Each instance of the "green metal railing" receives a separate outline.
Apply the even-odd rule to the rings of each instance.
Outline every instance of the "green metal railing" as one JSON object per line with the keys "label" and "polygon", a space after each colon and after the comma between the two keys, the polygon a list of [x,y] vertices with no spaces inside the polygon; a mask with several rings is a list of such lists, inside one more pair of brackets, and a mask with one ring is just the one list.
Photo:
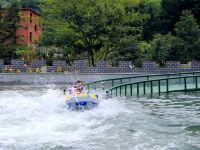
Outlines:
{"label": "green metal railing", "polygon": [[186,73],[179,73],[163,74],[153,74],[149,75],[135,76],[123,77],[119,78],[115,78],[100,80],[92,82],[86,83],[84,84],[87,86],[88,90],[93,89],[99,88],[104,89],[102,90],[108,89],[115,86],[128,83],[136,82],[146,80],[158,79],[165,78],[181,76],[194,75],[200,75],[200,72],[190,72]]}
{"label": "green metal railing", "polygon": [[196,75],[192,76],[184,76],[167,78],[150,80],[147,80],[135,82],[119,85],[111,88],[106,92],[108,92],[113,96],[139,96],[150,95],[157,94],[175,92],[182,92],[195,91],[199,91],[200,89],[200,75]]}

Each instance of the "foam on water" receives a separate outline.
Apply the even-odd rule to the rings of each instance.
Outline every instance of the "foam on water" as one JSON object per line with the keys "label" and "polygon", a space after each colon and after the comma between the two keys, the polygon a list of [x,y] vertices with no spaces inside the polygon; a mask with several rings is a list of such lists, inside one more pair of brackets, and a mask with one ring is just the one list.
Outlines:
{"label": "foam on water", "polygon": [[[100,96],[101,103],[95,109],[83,112],[75,112],[67,110],[65,106],[64,96],[60,90],[46,89],[40,89],[36,88],[35,90],[28,90],[20,89],[0,91],[0,149],[5,150],[9,149],[10,150],[46,150],[50,149],[61,150],[67,149],[72,150],[76,149],[89,150],[103,149],[148,150],[159,150],[192,149],[199,148],[198,140],[200,140],[199,136],[200,132],[198,115],[200,108],[200,104],[198,96],[176,96],[171,98],[157,99],[139,98],[141,99],[131,98],[104,99]],[[103,95],[103,93],[98,93],[99,95]]]}
{"label": "foam on water", "polygon": [[103,133],[112,128],[112,124],[103,124],[106,120],[117,117],[121,113],[126,113],[128,112],[122,105],[115,101],[102,101],[98,107],[98,108],[80,113],[81,112],[74,112],[68,111],[65,107],[65,103],[64,98],[59,90],[52,90],[50,89],[46,91],[34,91],[36,92],[28,91],[23,92],[17,91],[4,91],[0,93],[0,147],[5,148],[29,148],[37,146],[42,146],[43,147],[46,143],[47,147],[54,147],[58,145],[65,147],[79,147],[87,141],[88,137],[92,136],[101,137]]}

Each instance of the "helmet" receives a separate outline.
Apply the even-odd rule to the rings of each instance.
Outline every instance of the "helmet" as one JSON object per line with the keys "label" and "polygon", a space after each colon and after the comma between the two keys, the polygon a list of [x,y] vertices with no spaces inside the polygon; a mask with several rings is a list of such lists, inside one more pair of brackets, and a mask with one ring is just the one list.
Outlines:
{"label": "helmet", "polygon": [[79,80],[77,81],[75,82],[77,83],[83,83],[83,81]]}

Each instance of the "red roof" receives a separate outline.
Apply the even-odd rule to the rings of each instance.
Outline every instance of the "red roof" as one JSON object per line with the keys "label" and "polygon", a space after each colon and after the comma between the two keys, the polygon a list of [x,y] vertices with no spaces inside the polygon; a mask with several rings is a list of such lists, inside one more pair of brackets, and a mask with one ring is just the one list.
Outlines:
{"label": "red roof", "polygon": [[44,16],[42,14],[31,8],[21,8],[21,10],[29,10],[40,16]]}

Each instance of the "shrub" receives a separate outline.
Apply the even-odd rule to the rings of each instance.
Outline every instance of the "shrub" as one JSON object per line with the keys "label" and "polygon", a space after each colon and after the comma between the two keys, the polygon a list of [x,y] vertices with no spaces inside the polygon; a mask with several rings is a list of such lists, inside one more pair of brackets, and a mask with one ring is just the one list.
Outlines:
{"label": "shrub", "polygon": [[60,66],[58,66],[56,70],[56,72],[62,72],[63,68]]}
{"label": "shrub", "polygon": [[16,71],[16,73],[20,73],[21,71],[21,70],[17,68]]}

